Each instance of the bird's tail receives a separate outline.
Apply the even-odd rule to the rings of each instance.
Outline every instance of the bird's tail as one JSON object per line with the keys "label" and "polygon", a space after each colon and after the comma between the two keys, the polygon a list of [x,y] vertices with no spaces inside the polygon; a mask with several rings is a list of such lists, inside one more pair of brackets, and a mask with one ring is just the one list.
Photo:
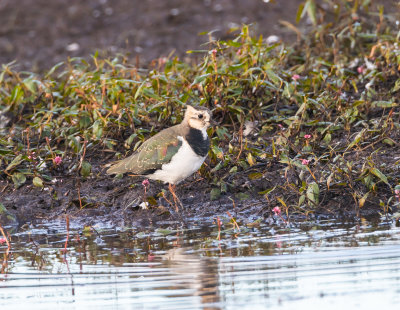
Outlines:
{"label": "bird's tail", "polygon": [[126,164],[125,160],[121,160],[121,161],[116,162],[105,172],[108,174],[120,174],[124,173],[128,171],[128,169],[126,169]]}

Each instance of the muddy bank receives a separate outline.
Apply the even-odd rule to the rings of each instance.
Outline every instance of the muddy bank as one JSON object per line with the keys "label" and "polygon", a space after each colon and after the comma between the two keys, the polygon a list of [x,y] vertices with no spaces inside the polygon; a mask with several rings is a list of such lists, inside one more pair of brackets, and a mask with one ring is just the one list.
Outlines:
{"label": "muddy bank", "polygon": [[[31,181],[18,189],[12,184],[4,180],[0,180],[1,201],[8,212],[2,215],[2,225],[20,225],[62,219],[67,215],[74,221],[83,225],[92,225],[100,221],[124,226],[128,225],[141,226],[156,225],[160,221],[176,220],[184,222],[189,218],[207,219],[219,217],[233,217],[242,224],[257,225],[257,221],[273,220],[273,207],[280,206],[284,219],[301,219],[334,218],[355,220],[360,217],[371,218],[385,213],[379,201],[385,197],[369,196],[362,209],[355,203],[353,198],[345,188],[337,187],[323,189],[320,194],[322,202],[316,207],[289,211],[287,216],[277,197],[284,197],[286,202],[297,202],[298,195],[288,192],[284,184],[286,179],[281,174],[282,163],[269,162],[235,174],[229,180],[234,187],[216,197],[213,192],[214,186],[198,173],[177,185],[177,192],[185,208],[177,213],[167,186],[158,181],[151,181],[146,193],[142,184],[143,178],[133,177],[126,175],[121,178],[114,178],[105,174],[104,164],[108,162],[92,162],[94,175],[88,178],[53,171],[52,182],[46,182],[43,189],[36,188]],[[279,186],[280,182],[282,187],[277,189],[267,198],[261,193],[273,184]],[[261,178],[254,180],[249,179],[248,175],[256,171],[263,174]],[[297,176],[293,175],[288,178],[295,181]],[[144,208],[143,201],[147,201],[148,207]],[[387,191],[385,196],[390,196],[391,192]],[[394,212],[396,208],[389,211]]]}

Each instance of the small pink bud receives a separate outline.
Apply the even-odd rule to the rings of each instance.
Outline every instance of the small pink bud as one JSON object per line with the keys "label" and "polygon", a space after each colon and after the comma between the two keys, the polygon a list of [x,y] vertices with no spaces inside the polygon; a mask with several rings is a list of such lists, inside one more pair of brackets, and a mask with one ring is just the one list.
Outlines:
{"label": "small pink bud", "polygon": [[361,67],[360,65],[357,69],[357,72],[360,74],[364,74],[366,70],[366,69],[363,64]]}
{"label": "small pink bud", "polygon": [[296,74],[295,73],[292,77],[292,80],[296,81],[300,79],[300,75]]}
{"label": "small pink bud", "polygon": [[301,162],[303,165],[308,165],[310,161],[306,159],[302,159]]}
{"label": "small pink bud", "polygon": [[396,195],[400,195],[400,189],[395,189],[395,193]]}
{"label": "small pink bud", "polygon": [[160,65],[164,65],[167,61],[168,59],[166,57],[162,57],[158,59],[158,61]]}
{"label": "small pink bud", "polygon": [[145,187],[148,187],[150,184],[148,179],[146,179],[142,181],[142,185]]}
{"label": "small pink bud", "polygon": [[218,50],[214,49],[212,50],[211,51],[211,52],[214,58],[215,56],[216,58],[217,52],[217,51]]}
{"label": "small pink bud", "polygon": [[62,162],[62,157],[58,156],[57,155],[54,159],[54,162],[56,165],[60,165]]}
{"label": "small pink bud", "polygon": [[0,239],[0,245],[6,242],[6,239],[2,237]]}
{"label": "small pink bud", "polygon": [[280,207],[276,206],[277,207],[274,207],[272,211],[274,212],[274,214],[278,216],[281,215],[281,211]]}
{"label": "small pink bud", "polygon": [[307,139],[311,139],[312,136],[309,134],[307,134],[303,136],[305,137],[303,138]]}
{"label": "small pink bud", "polygon": [[281,129],[285,128],[282,126],[284,125],[279,124],[278,123],[278,127]]}

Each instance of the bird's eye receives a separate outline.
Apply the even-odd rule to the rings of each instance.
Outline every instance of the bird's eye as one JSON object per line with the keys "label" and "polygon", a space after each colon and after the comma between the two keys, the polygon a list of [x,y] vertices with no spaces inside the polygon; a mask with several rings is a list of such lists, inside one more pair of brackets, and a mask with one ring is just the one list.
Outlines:
{"label": "bird's eye", "polygon": [[204,118],[203,117],[203,114],[199,114],[198,117],[200,119]]}

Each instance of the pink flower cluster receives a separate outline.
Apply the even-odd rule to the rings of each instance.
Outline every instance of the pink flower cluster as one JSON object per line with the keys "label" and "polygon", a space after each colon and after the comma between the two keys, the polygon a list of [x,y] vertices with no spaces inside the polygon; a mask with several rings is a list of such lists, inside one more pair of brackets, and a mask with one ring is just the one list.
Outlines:
{"label": "pink flower cluster", "polygon": [[62,162],[62,157],[60,156],[56,156],[53,160],[56,165],[60,165]]}
{"label": "pink flower cluster", "polygon": [[277,206],[272,209],[272,210],[274,213],[274,215],[279,216],[281,215],[281,211],[280,207]]}
{"label": "pink flower cluster", "polygon": [[296,74],[295,73],[292,77],[292,80],[296,81],[300,79],[301,78],[300,75]]}
{"label": "pink flower cluster", "polygon": [[36,158],[36,154],[33,150],[33,153],[32,151],[30,155],[28,155],[28,159],[32,159],[35,160]]}
{"label": "pink flower cluster", "polygon": [[304,165],[308,165],[310,162],[310,160],[305,159],[301,159],[301,163]]}
{"label": "pink flower cluster", "polygon": [[357,72],[360,74],[364,74],[366,72],[366,68],[363,64],[361,67],[360,65],[357,69]]}

